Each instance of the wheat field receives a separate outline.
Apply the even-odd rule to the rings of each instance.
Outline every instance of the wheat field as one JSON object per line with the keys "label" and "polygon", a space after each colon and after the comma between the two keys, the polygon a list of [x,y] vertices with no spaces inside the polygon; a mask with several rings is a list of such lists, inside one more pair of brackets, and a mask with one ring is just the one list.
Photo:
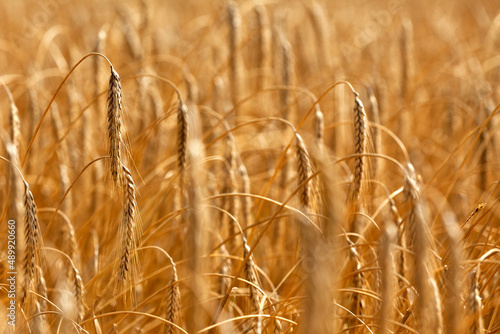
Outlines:
{"label": "wheat field", "polygon": [[288,0],[121,0],[24,0],[0,2],[0,185],[0,332],[5,333],[454,333],[500,333],[500,218],[497,210],[500,198],[499,120],[500,94],[500,3],[492,0],[467,1],[393,0],[368,1]]}

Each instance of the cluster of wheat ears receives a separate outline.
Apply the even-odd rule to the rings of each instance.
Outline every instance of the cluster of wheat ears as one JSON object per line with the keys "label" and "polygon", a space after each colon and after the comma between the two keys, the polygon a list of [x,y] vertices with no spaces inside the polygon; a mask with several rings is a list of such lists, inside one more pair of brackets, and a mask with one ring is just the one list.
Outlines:
{"label": "cluster of wheat ears", "polygon": [[[0,90],[0,199],[0,332],[5,333],[445,333],[500,333],[500,241],[498,149],[500,57],[500,8],[492,1],[352,1],[163,1],[157,0],[89,1],[3,1],[0,14]],[[7,244],[8,221],[15,221],[15,298],[9,293],[12,257]],[[16,302],[16,327],[6,322],[11,299]]]}

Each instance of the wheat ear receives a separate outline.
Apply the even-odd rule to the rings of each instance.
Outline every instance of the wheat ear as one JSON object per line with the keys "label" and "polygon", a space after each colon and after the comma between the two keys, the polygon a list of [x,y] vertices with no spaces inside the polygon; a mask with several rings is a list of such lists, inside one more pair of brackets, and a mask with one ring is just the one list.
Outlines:
{"label": "wheat ear", "polygon": [[359,94],[355,91],[354,122],[355,155],[357,155],[354,159],[354,175],[351,199],[353,203],[359,200],[362,185],[364,169],[364,159],[363,154],[365,153],[367,144],[367,118],[363,104],[359,98]]}
{"label": "wheat ear", "polygon": [[135,225],[136,207],[135,184],[128,168],[122,165],[123,172],[124,190],[124,201],[121,230],[121,248],[119,270],[119,275],[120,279],[126,279],[127,273],[129,270],[130,261],[135,244]]}
{"label": "wheat ear", "polygon": [[[326,241],[313,227],[304,217],[299,217],[301,239],[302,241],[302,250],[305,260],[308,264],[307,269],[304,273],[305,279],[305,308],[303,317],[304,331],[307,327],[307,332],[326,333],[332,330],[330,322],[327,320],[330,316],[331,294],[332,281],[330,280],[331,264],[330,260],[326,257],[321,257],[317,256],[318,253],[327,254],[328,250],[328,245]],[[296,143],[297,165],[299,184],[300,209],[306,214],[310,214],[312,210],[311,191],[311,182],[312,168],[308,153],[304,141],[300,135],[295,133]]]}
{"label": "wheat ear", "polygon": [[229,259],[229,254],[224,244],[220,248],[221,254],[223,258],[221,266],[219,270],[220,275],[218,281],[218,290],[217,290],[220,295],[224,295],[227,291],[232,281],[230,277],[232,269],[232,263],[230,257]]}
{"label": "wheat ear", "polygon": [[466,317],[465,316],[466,322],[467,334],[484,334],[484,323],[482,313],[482,305],[481,298],[479,292],[479,277],[480,273],[479,268],[474,268],[471,272],[468,277],[468,289],[465,303]]}
{"label": "wheat ear", "polygon": [[40,247],[39,225],[37,213],[37,207],[35,203],[33,195],[29,187],[28,183],[24,181],[25,188],[24,193],[24,202],[25,216],[24,220],[25,238],[25,242],[26,250],[23,264],[24,268],[24,282],[21,294],[21,303],[24,304],[27,302],[27,293],[28,291],[36,280],[36,273],[35,271],[38,260],[38,255]]}
{"label": "wheat ear", "polygon": [[401,94],[402,98],[406,97],[411,88],[410,86],[413,81],[414,73],[415,69],[414,62],[414,50],[413,31],[413,27],[412,22],[408,19],[404,19],[403,22],[400,41],[401,45],[401,59],[402,57],[401,68],[402,73],[401,82]]}
{"label": "wheat ear", "polygon": [[[234,136],[230,133],[226,136],[226,151],[225,155],[228,177],[225,177],[224,192],[229,194],[238,192],[236,169],[237,169],[237,155]],[[224,199],[226,205],[226,209],[231,215],[237,219],[239,219],[241,208],[241,198],[233,195],[231,195],[228,200]],[[235,225],[238,223],[231,218],[228,224],[228,238],[232,238],[229,240],[229,248],[233,249],[234,239],[232,237],[236,231]]]}
{"label": "wheat ear", "polygon": [[76,304],[76,311],[77,321],[80,322],[83,318],[85,314],[85,307],[84,303],[83,298],[85,291],[84,285],[80,274],[76,267],[75,267],[73,263],[72,273],[73,271],[73,278],[74,296]]}
{"label": "wheat ear", "polygon": [[297,133],[295,133],[295,139],[297,147],[297,171],[299,175],[299,185],[301,188],[299,195],[300,199],[300,204],[302,208],[306,213],[310,210],[311,200],[311,188],[309,183],[309,179],[312,173],[311,162],[309,159],[309,155],[307,152],[306,146],[301,136]]}
{"label": "wheat ear", "polygon": [[449,262],[447,263],[448,271],[446,274],[446,290],[444,307],[445,313],[445,327],[447,333],[463,333],[462,323],[463,317],[460,298],[461,289],[460,284],[462,257],[459,247],[460,247],[460,239],[459,230],[454,215],[446,212],[443,215],[443,221],[449,242]]}
{"label": "wheat ear", "polygon": [[108,97],[107,101],[108,105],[108,127],[109,149],[109,153],[111,161],[111,174],[114,182],[117,187],[121,186],[122,167],[121,152],[122,137],[121,128],[121,116],[123,112],[122,107],[122,89],[119,75],[111,65],[111,75],[109,81]]}
{"label": "wheat ear", "polygon": [[[294,82],[295,57],[294,56],[292,47],[290,43],[283,32],[280,32],[279,37],[281,58],[282,64],[282,74],[281,72],[283,86],[292,86]],[[293,111],[291,109],[291,92],[287,89],[280,90],[281,104],[284,109],[283,114],[283,118],[287,119],[293,123],[295,115],[293,115]]]}
{"label": "wheat ear", "polygon": [[[241,87],[240,56],[239,48],[241,36],[241,16],[237,4],[233,1],[229,1],[227,5],[227,16],[230,29],[229,39],[230,65],[230,74],[232,89],[232,101],[234,107],[239,101]],[[237,119],[237,113],[235,108],[234,119]]]}
{"label": "wheat ear", "polygon": [[[366,279],[364,274],[361,270],[362,268],[361,257],[356,249],[356,245],[348,239],[349,249],[349,259],[353,269],[351,274],[353,275],[352,281],[353,287],[356,291],[351,293],[351,298],[350,309],[352,313],[359,317],[363,316],[366,302],[365,301],[365,296],[360,292],[365,289]],[[349,327],[351,327],[350,333],[354,333],[356,326],[355,326],[358,322],[357,318],[353,318],[349,317],[348,321]]]}
{"label": "wheat ear", "polygon": [[427,267],[427,254],[429,243],[428,228],[424,218],[422,202],[420,198],[420,188],[412,165],[409,163],[405,175],[403,190],[408,207],[408,211],[406,219],[404,232],[407,246],[409,250],[413,252],[412,259],[405,262],[408,267],[404,273],[410,276],[409,282],[415,286],[418,296],[416,307],[416,320],[420,330],[425,330],[430,321],[426,317],[426,310],[429,305],[430,298],[429,293],[429,275]]}
{"label": "wheat ear", "polygon": [[[178,319],[180,306],[180,299],[181,297],[179,285],[176,266],[172,258],[169,257],[172,265],[172,273],[169,282],[168,282],[166,298],[167,303],[166,312],[166,320],[173,323]],[[165,334],[173,334],[175,331],[175,327],[169,324],[165,324]]]}
{"label": "wheat ear", "polygon": [[[242,207],[244,227],[247,227],[251,225],[253,221],[252,213],[253,205],[252,198],[247,195],[242,200],[241,205]],[[251,189],[251,185],[249,176],[245,165],[240,161],[238,169],[241,180],[241,192],[245,194],[250,194]]]}
{"label": "wheat ear", "polygon": [[330,34],[329,35],[330,29],[328,22],[328,19],[323,7],[319,4],[317,2],[313,2],[312,5],[307,7],[308,12],[315,34],[316,39],[318,63],[320,67],[324,70],[329,70],[330,64],[331,55],[329,50]]}
{"label": "wheat ear", "polygon": [[[246,280],[251,283],[249,286],[251,304],[252,302],[253,311],[259,310],[260,298],[260,293],[258,288],[259,284],[253,256],[253,254],[251,254],[248,259],[245,265],[245,270]],[[245,259],[250,251],[250,248],[244,239],[244,251],[243,256]]]}
{"label": "wheat ear", "polygon": [[47,311],[47,303],[45,299],[48,299],[46,282],[43,276],[43,273],[41,267],[37,265],[37,275],[36,290],[39,295],[44,298],[38,297],[35,303],[35,311],[38,315],[33,318],[31,326],[31,331],[34,333],[48,333],[48,326],[45,315],[43,312]]}
{"label": "wheat ear", "polygon": [[318,154],[323,154],[324,152],[324,117],[323,113],[320,109],[319,107],[316,108],[315,117],[314,138],[315,142],[315,146]]}
{"label": "wheat ear", "polygon": [[[371,118],[375,124],[380,124],[380,117],[379,106],[378,101],[372,89],[368,87],[367,91],[369,98],[371,114]],[[373,148],[376,153],[382,153],[382,142],[381,135],[380,131],[378,127],[375,126],[371,128],[371,133],[373,141]],[[379,170],[383,170],[383,159],[373,159],[371,162],[372,169],[372,173],[371,177],[374,178],[376,177]]]}
{"label": "wheat ear", "polygon": [[63,238],[64,236],[64,241],[67,245],[67,249],[68,255],[72,260],[76,267],[80,267],[80,252],[77,241],[75,231],[73,225],[69,219],[65,219],[66,225],[66,229],[64,229],[64,233]]}
{"label": "wheat ear", "polygon": [[21,136],[20,126],[19,111],[11,94],[10,90],[6,89],[10,102],[9,114],[10,132],[10,138],[16,149],[19,153],[19,144]]}
{"label": "wheat ear", "polygon": [[188,130],[188,109],[186,105],[181,98],[179,101],[177,112],[177,157],[177,161],[179,172],[180,178],[180,182],[181,193],[183,192],[185,185],[185,178],[187,162]]}
{"label": "wheat ear", "polygon": [[270,65],[270,37],[269,20],[266,8],[261,2],[255,4],[254,8],[257,30],[258,30],[257,45],[258,49],[257,60],[257,65],[259,72],[259,76],[257,82],[257,89],[260,90],[267,86],[268,76],[267,72]]}

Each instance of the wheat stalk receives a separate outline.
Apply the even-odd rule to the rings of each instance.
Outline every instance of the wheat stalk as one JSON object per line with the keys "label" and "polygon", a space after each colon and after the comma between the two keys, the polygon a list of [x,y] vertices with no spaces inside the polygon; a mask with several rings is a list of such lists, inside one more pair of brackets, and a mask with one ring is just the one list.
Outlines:
{"label": "wheat stalk", "polygon": [[[432,304],[430,301],[427,306],[427,312],[423,316],[426,318],[425,322],[428,323],[428,328],[426,328],[427,332],[430,333],[440,334],[444,333],[444,322],[442,312],[441,300],[438,287],[436,281],[431,277],[429,277],[429,285],[431,289]],[[454,319],[454,321],[459,321],[459,319]],[[452,333],[451,331],[447,333]]]}
{"label": "wheat stalk", "polygon": [[210,228],[205,222],[210,220],[207,212],[203,210],[203,193],[202,188],[206,183],[205,172],[201,167],[201,161],[203,161],[205,152],[203,144],[197,136],[195,132],[189,143],[188,165],[186,178],[188,182],[187,191],[187,202],[189,210],[184,217],[187,224],[184,248],[183,252],[187,258],[187,268],[189,273],[189,277],[187,283],[189,290],[185,297],[186,303],[190,307],[185,311],[186,331],[195,333],[201,328],[203,318],[200,318],[203,308],[202,301],[207,290],[204,278],[201,274],[203,270],[202,256],[206,254],[206,248],[208,245],[208,240],[204,238],[202,233]]}
{"label": "wheat stalk", "polygon": [[[64,195],[68,189],[71,183],[69,173],[70,157],[68,143],[65,141],[61,142],[60,151],[58,151],[59,169],[60,181],[61,189],[61,193],[60,198]],[[55,103],[52,108],[52,114],[53,126],[56,139],[59,141],[63,138],[63,124],[59,110]],[[65,213],[70,214],[72,210],[72,192],[66,194],[66,196],[61,208]]]}
{"label": "wheat stalk", "polygon": [[448,247],[450,256],[447,264],[448,270],[446,274],[446,290],[444,306],[445,304],[445,327],[447,333],[456,333],[463,332],[462,323],[463,315],[461,311],[461,303],[460,298],[461,288],[460,283],[462,260],[462,256],[460,250],[460,239],[459,230],[454,215],[448,211],[443,214],[443,222],[449,243]]}
{"label": "wheat stalk", "polygon": [[394,262],[393,251],[397,230],[395,226],[389,224],[384,231],[383,239],[381,241],[381,253],[380,257],[381,277],[381,296],[382,300],[380,306],[379,315],[380,329],[380,333],[385,333],[388,328],[389,319],[391,319],[391,305],[393,305],[394,283]]}

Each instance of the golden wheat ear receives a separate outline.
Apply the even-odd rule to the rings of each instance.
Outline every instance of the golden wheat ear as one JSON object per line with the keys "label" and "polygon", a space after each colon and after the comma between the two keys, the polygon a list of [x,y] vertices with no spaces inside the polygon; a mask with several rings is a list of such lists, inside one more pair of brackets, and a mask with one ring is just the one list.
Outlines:
{"label": "golden wheat ear", "polygon": [[[167,303],[166,310],[166,315],[165,319],[171,323],[175,323],[179,317],[179,313],[181,298],[176,266],[172,258],[169,257],[172,265],[172,273],[169,282],[168,282],[166,298]],[[175,333],[175,327],[169,324],[165,324],[165,334],[171,334]]]}
{"label": "golden wheat ear", "polygon": [[24,217],[25,241],[25,256],[23,264],[24,270],[24,283],[21,292],[21,304],[26,305],[28,297],[28,292],[36,281],[36,267],[38,260],[38,256],[41,242],[40,237],[40,233],[37,210],[33,195],[26,180],[25,182],[24,199],[25,219]]}
{"label": "golden wheat ear", "polygon": [[179,171],[179,182],[182,195],[183,194],[185,185],[185,178],[187,166],[188,140],[189,129],[188,126],[188,107],[181,98],[180,98],[177,110],[177,163]]}
{"label": "golden wheat ear", "polygon": [[351,199],[354,202],[359,200],[362,185],[364,169],[365,169],[364,156],[362,155],[366,152],[367,140],[367,116],[362,102],[359,98],[359,94],[355,91],[354,122],[355,155],[356,154],[354,166],[354,176]]}
{"label": "golden wheat ear", "polygon": [[311,175],[312,171],[311,165],[308,153],[304,142],[301,136],[297,133],[295,134],[296,140],[297,169],[298,173],[300,190],[300,201],[302,210],[305,210],[306,214],[310,209],[311,200],[310,197],[310,188],[309,179]]}
{"label": "golden wheat ear", "polygon": [[465,316],[465,322],[467,330],[467,334],[484,334],[484,322],[482,312],[482,300],[479,293],[480,289],[479,282],[480,272],[479,267],[473,269],[468,276],[467,280],[468,280],[466,295],[465,306],[466,315]]}
{"label": "golden wheat ear", "polygon": [[[245,265],[245,273],[247,281],[251,283],[249,286],[250,294],[250,299],[253,311],[259,310],[259,306],[261,298],[259,290],[257,287],[260,287],[259,283],[253,255],[254,254],[250,254],[249,258]],[[250,248],[244,240],[244,250],[243,254],[244,258],[247,256],[250,251]]]}
{"label": "golden wheat ear", "polygon": [[122,100],[122,90],[120,78],[118,74],[111,65],[111,75],[109,81],[107,104],[108,110],[108,135],[109,143],[110,169],[113,180],[117,187],[121,186],[122,165],[121,154],[122,135],[121,130]]}
{"label": "golden wheat ear", "polygon": [[[241,93],[241,62],[240,49],[239,51],[241,40],[241,18],[238,6],[234,1],[229,1],[227,4],[227,17],[230,29],[229,39],[230,59],[230,76],[232,91],[232,99],[233,107],[236,107]],[[237,109],[235,109],[235,114],[232,118],[236,120],[238,115]]]}
{"label": "golden wheat ear", "polygon": [[123,173],[123,181],[124,185],[123,189],[124,193],[124,202],[121,229],[121,247],[119,269],[119,278],[123,280],[127,279],[127,272],[129,272],[131,259],[135,248],[135,242],[136,238],[135,231],[135,224],[137,205],[135,191],[135,184],[129,169],[122,165]]}

